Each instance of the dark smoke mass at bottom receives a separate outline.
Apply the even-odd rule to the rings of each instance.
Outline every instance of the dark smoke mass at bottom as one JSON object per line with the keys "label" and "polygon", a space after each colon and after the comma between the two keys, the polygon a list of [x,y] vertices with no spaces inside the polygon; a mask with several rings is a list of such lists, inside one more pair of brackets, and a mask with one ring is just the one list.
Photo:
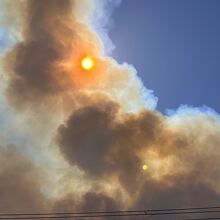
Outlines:
{"label": "dark smoke mass at bottom", "polygon": [[[170,115],[165,115],[156,110],[157,99],[151,90],[145,88],[134,67],[126,63],[120,64],[104,51],[110,44],[110,39],[103,38],[103,33],[107,36],[104,28],[97,31],[93,24],[99,24],[96,14],[101,14],[105,20],[110,20],[107,11],[107,4],[116,7],[120,1],[76,0],[1,0],[1,27],[10,30],[16,37],[16,41],[1,59],[1,83],[0,112],[1,116],[0,151],[0,213],[90,211],[104,211],[169,207],[204,206],[208,204],[217,204],[220,200],[219,174],[220,138],[220,117],[215,111],[207,107],[202,109],[182,106]],[[83,67],[81,60],[85,57],[89,58]]]}

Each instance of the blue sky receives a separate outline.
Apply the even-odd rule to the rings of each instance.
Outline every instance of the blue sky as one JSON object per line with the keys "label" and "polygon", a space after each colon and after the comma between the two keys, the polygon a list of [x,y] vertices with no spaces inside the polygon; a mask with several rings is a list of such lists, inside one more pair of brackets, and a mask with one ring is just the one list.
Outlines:
{"label": "blue sky", "polygon": [[194,106],[199,106],[206,105],[220,112],[219,86],[220,78],[220,0],[124,0],[113,16],[115,25],[111,31],[110,36],[116,46],[113,55],[119,62],[127,62],[134,65],[147,88],[154,90],[155,94],[159,99],[158,108],[161,112],[171,108],[174,109],[183,104],[188,104]]}

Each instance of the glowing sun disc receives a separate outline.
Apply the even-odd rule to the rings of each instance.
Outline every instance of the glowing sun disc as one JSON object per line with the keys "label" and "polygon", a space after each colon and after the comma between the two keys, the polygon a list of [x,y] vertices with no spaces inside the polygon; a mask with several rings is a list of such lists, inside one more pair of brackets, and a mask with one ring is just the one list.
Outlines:
{"label": "glowing sun disc", "polygon": [[146,164],[145,163],[142,167],[143,170],[146,171],[148,170],[148,165]]}
{"label": "glowing sun disc", "polygon": [[81,62],[81,67],[86,70],[91,70],[93,67],[94,66],[94,62],[92,58],[90,57],[86,57],[82,59]]}

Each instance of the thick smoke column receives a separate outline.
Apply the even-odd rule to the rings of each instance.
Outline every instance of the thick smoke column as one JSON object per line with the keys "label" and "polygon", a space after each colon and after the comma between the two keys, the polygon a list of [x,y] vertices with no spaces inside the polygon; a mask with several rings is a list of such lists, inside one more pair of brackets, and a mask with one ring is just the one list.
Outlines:
{"label": "thick smoke column", "polygon": [[[218,202],[220,198],[219,180],[220,176],[218,171],[220,151],[220,120],[219,115],[212,110],[207,108],[202,109],[182,107],[168,116],[154,110],[158,99],[153,96],[152,91],[146,89],[137,75],[135,69],[127,64],[119,64],[105,53],[107,35],[102,26],[97,33],[94,27],[98,28],[98,23],[93,17],[97,11],[104,8],[102,2],[85,0],[81,1],[61,0],[29,0],[16,2],[19,7],[21,16],[19,20],[22,27],[19,40],[13,48],[5,55],[4,64],[5,89],[4,94],[9,104],[10,111],[15,112],[14,121],[22,121],[25,137],[20,138],[9,132],[4,144],[0,149],[1,154],[0,185],[0,202],[6,206],[0,207],[0,212],[44,211],[107,211],[121,208],[126,209],[177,206],[206,205],[206,200],[213,204]],[[87,72],[80,67],[80,60],[87,55],[94,59],[94,68]],[[4,28],[18,29],[17,24],[11,24],[11,20],[5,14]],[[15,2],[9,0],[2,3],[4,7],[13,6]],[[12,147],[10,141],[15,139],[18,146]],[[11,130],[15,132],[14,124],[11,122]],[[30,145],[25,148],[21,147],[26,144],[26,139]],[[142,170],[144,163],[148,169]]]}
{"label": "thick smoke column", "polygon": [[65,23],[71,22],[72,14],[72,1],[59,1],[53,0],[46,3],[40,0],[41,1],[27,1],[25,11],[23,12],[25,17],[23,27],[23,38],[22,42],[17,44],[13,50],[9,53],[7,63],[8,71],[10,74],[10,80],[9,87],[7,92],[10,100],[17,105],[22,105],[26,103],[41,101],[42,102],[46,97],[58,95],[67,85],[67,78],[64,72],[58,71],[53,65],[56,61],[61,59],[70,46],[72,38],[74,39],[75,32],[71,26],[65,25]]}

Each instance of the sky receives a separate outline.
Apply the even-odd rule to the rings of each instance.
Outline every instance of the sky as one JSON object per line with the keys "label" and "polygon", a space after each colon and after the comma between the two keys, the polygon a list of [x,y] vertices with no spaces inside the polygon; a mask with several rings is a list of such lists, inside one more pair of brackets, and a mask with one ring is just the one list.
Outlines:
{"label": "sky", "polygon": [[175,109],[182,104],[187,104],[191,106],[199,106],[206,105],[220,112],[219,92],[220,54],[220,1],[216,0],[142,0],[136,1],[132,0],[126,0],[115,10],[113,18],[115,24],[109,35],[116,46],[113,55],[119,62],[127,62],[134,65],[147,88],[154,90],[155,94],[159,99],[157,108],[163,112],[167,109]]}

